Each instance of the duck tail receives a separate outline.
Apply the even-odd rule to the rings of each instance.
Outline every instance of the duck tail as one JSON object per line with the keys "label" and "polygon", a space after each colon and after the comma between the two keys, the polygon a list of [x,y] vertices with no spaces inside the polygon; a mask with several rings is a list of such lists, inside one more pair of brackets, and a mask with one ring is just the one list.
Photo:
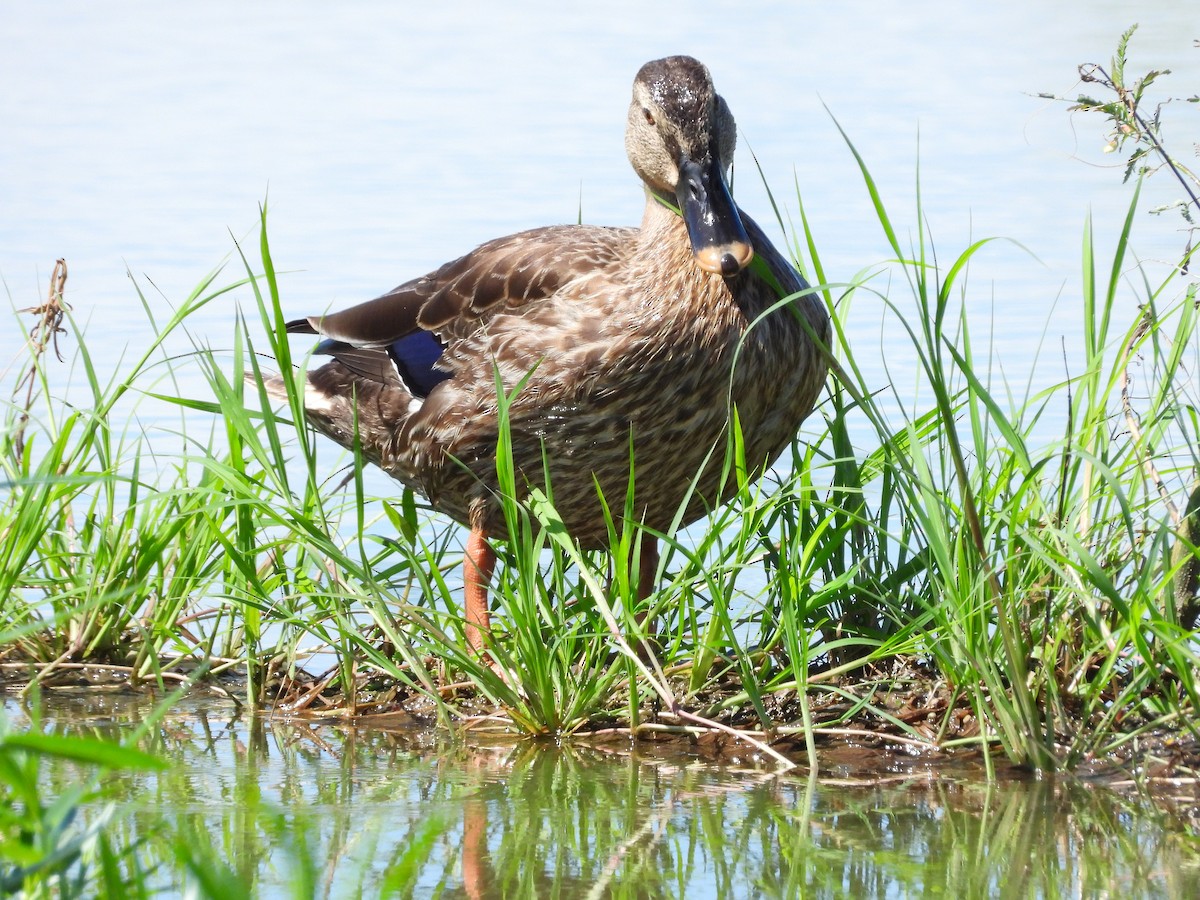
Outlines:
{"label": "duck tail", "polygon": [[[353,386],[345,384],[329,385],[330,378],[314,378],[313,374],[329,376],[319,369],[308,374],[303,383],[303,400],[306,413],[311,418],[315,416],[335,419],[354,415],[354,405],[351,398],[354,394]],[[252,372],[247,372],[244,377],[248,385],[256,388],[261,387],[271,400],[289,402],[291,388],[280,374],[263,372],[260,379]]]}
{"label": "duck tail", "polygon": [[[393,433],[403,425],[414,405],[421,405],[397,380],[395,385],[382,384],[360,375],[335,360],[324,366],[307,371],[303,384],[304,418],[318,431],[346,448],[360,450],[367,460],[387,469],[395,454]],[[284,377],[273,373],[263,373],[259,385],[272,400],[288,402],[291,388]]]}
{"label": "duck tail", "polygon": [[274,373],[262,372],[261,379],[252,371],[247,371],[244,376],[247,386],[256,389],[260,386],[271,399],[281,401],[287,401],[289,396],[287,386],[281,375]]}
{"label": "duck tail", "polygon": [[[306,377],[303,383],[303,399],[306,417],[319,427],[326,425],[333,426],[339,431],[351,428],[355,414],[355,408],[350,396],[323,387],[311,377]],[[271,400],[285,403],[289,403],[291,387],[280,374],[263,372],[260,380],[251,372],[247,372],[244,377],[248,385],[255,389],[261,388]]]}

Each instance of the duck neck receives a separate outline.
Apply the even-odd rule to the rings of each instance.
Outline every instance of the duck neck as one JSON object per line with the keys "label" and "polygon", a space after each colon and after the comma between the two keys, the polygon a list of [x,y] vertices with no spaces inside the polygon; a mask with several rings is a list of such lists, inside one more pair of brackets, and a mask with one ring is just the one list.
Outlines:
{"label": "duck neck", "polygon": [[647,187],[645,208],[641,228],[642,239],[652,245],[661,245],[665,242],[681,242],[688,246],[688,239],[685,225],[677,207],[674,195],[664,195]]}

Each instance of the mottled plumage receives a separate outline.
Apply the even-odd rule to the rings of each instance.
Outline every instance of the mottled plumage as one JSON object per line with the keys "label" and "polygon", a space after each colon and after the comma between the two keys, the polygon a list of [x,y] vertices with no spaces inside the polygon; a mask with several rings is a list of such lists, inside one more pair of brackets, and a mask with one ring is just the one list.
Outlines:
{"label": "mottled plumage", "polygon": [[[642,227],[553,226],[499,238],[366,304],[289,323],[289,331],[323,335],[319,349],[334,359],[308,375],[306,414],[317,429],[347,447],[357,431],[363,455],[473,531],[468,557],[468,589],[483,590],[492,562],[483,538],[506,531],[496,493],[497,377],[509,393],[524,379],[509,408],[513,453],[520,477],[541,485],[546,463],[557,509],[573,535],[589,548],[605,546],[609,538],[597,497],[597,482],[614,510],[623,508],[632,453],[636,463],[635,513],[652,529],[667,529],[709,453],[716,447],[681,520],[689,523],[725,500],[732,484],[719,484],[730,408],[737,407],[749,466],[760,472],[786,447],[813,406],[826,374],[825,360],[808,331],[828,343],[830,326],[822,303],[809,294],[765,314],[784,295],[803,291],[805,283],[754,223],[734,206],[724,181],[735,143],[734,120],[701,63],[686,57],[673,57],[644,65],[636,78],[625,140],[630,159],[648,191]],[[468,624],[486,626],[486,599],[468,594]],[[282,380],[267,385],[275,393],[283,392]]]}

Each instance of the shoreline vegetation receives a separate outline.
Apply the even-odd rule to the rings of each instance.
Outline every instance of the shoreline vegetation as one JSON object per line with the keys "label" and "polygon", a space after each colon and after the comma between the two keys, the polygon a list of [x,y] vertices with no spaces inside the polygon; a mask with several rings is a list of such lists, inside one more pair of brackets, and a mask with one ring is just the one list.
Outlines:
{"label": "shoreline vegetation", "polygon": [[[1191,226],[1196,177],[1162,147],[1158,120],[1138,108],[1157,71],[1126,87],[1123,61],[1129,30],[1111,66],[1088,71],[1116,100],[1081,98],[1071,109],[1105,114],[1114,122],[1112,149],[1130,152],[1131,199],[1109,260],[1094,257],[1092,221],[1084,222],[1081,265],[1083,344],[1056,385],[1022,394],[977,345],[966,315],[969,264],[992,240],[976,240],[945,263],[925,231],[919,202],[914,226],[896,228],[864,162],[846,137],[894,257],[839,283],[829,282],[797,192],[790,247],[834,319],[837,371],[806,430],[765,478],[744,471],[736,422],[723,453],[738,495],[685,537],[665,533],[658,591],[640,605],[628,580],[640,527],[612,496],[613,556],[581,552],[560,525],[551,487],[519,484],[502,451],[498,460],[511,538],[500,550],[492,669],[464,649],[460,589],[447,575],[461,560],[458,529],[405,490],[369,497],[358,458],[339,471],[320,460],[295,393],[280,411],[254,385],[265,367],[294,372],[264,211],[257,255],[237,248],[245,275],[226,283],[213,271],[164,323],[138,291],[158,339],[122,373],[98,372],[65,298],[66,264],[58,261],[46,303],[23,310],[36,319],[5,410],[0,454],[6,497],[0,504],[0,686],[50,687],[96,675],[161,690],[199,683],[255,708],[291,715],[364,716],[406,710],[432,723],[558,737],[583,732],[741,741],[780,764],[818,767],[817,748],[825,738],[863,740],[927,752],[968,750],[1043,772],[1122,760],[1193,778],[1200,763],[1198,540],[1200,533],[1197,282],[1189,277],[1190,245],[1175,268],[1158,276],[1131,259],[1130,236],[1151,161],[1171,171],[1192,198],[1179,209]],[[853,303],[875,302],[915,360],[921,383],[911,397],[864,377],[843,329]],[[190,356],[167,358],[161,347],[200,308],[235,291],[252,292],[258,317],[237,318],[231,353],[216,353],[194,339]],[[116,410],[135,394],[181,408],[184,422],[212,413],[218,433],[180,435],[182,451],[165,451]],[[59,366],[71,342],[90,397],[86,404],[61,401]],[[181,366],[204,370],[212,395],[186,398],[168,389]],[[644,615],[660,624],[650,654],[638,654]]]}
{"label": "shoreline vegetation", "polygon": [[[259,268],[243,255],[247,277],[228,285],[206,277],[126,375],[98,373],[63,298],[66,266],[56,269],[47,303],[26,311],[37,318],[0,447],[9,491],[0,522],[4,551],[0,661],[4,680],[73,681],[82,667],[161,687],[239,673],[236,695],[251,708],[352,716],[406,707],[441,725],[465,721],[532,735],[623,729],[633,734],[729,728],[812,765],[820,735],[858,732],[929,751],[972,747],[1036,770],[1069,769],[1163,735],[1195,761],[1197,693],[1196,592],[1196,283],[1182,285],[1177,272],[1133,291],[1125,259],[1139,194],[1136,187],[1110,263],[1092,257],[1090,221],[1084,238],[1084,358],[1067,361],[1072,377],[1024,399],[991,377],[993,359],[977,357],[964,310],[966,266],[989,242],[977,240],[942,270],[924,234],[905,252],[864,164],[862,174],[896,258],[841,285],[827,283],[814,243],[807,241],[805,269],[835,317],[838,370],[820,407],[824,429],[802,435],[771,474],[757,481],[738,466],[737,431],[725,455],[739,494],[688,541],[666,534],[661,587],[647,602],[661,628],[650,660],[637,658],[639,606],[626,577],[639,528],[615,515],[614,576],[604,555],[581,552],[559,526],[550,493],[505,479],[511,534],[494,587],[498,602],[494,672],[464,650],[459,590],[445,575],[459,561],[457,527],[431,515],[411,492],[368,498],[357,459],[343,478],[317,459],[313,432],[293,429],[297,399],[278,415],[241,375],[271,364],[292,371],[263,212]],[[918,412],[887,385],[866,384],[841,330],[853,300],[864,293],[885,305],[914,348],[924,380]],[[220,418],[226,433],[171,457],[111,413],[125,394],[137,392]],[[161,360],[157,347],[203,305],[242,287],[254,291],[261,327],[239,320],[231,359],[198,345],[190,358]],[[164,366],[201,365],[217,401],[181,397],[142,386]],[[54,370],[70,337],[92,396],[87,408],[57,401]],[[1061,421],[1062,438],[1035,445],[1032,432]],[[265,330],[273,363],[262,363],[253,340]],[[328,665],[313,673],[304,662],[315,653]]]}

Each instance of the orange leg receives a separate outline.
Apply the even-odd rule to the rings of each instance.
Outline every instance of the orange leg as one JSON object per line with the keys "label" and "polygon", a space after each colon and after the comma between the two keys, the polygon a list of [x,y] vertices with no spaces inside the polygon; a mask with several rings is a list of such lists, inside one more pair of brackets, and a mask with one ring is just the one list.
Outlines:
{"label": "orange leg", "polygon": [[[644,602],[654,591],[659,559],[658,547],[656,538],[648,534],[642,534],[637,577],[637,599]],[[635,617],[639,625],[645,624],[648,642],[638,648],[639,655],[644,661],[652,656],[651,646],[655,643],[655,629],[653,621],[646,623],[647,611],[641,611]]]}
{"label": "orange leg", "polygon": [[465,633],[469,647],[475,652],[486,658],[486,654],[483,649],[485,634],[490,628],[490,619],[488,603],[488,586],[495,567],[496,555],[486,540],[485,531],[473,527],[467,542],[463,567],[463,578],[465,590]]}

